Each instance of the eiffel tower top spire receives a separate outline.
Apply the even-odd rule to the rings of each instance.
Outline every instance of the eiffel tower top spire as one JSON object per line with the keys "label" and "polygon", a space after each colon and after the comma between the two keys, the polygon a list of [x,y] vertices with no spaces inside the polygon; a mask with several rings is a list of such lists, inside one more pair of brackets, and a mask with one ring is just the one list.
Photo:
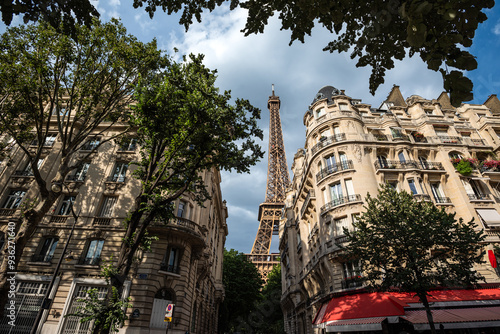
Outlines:
{"label": "eiffel tower top spire", "polygon": [[286,188],[290,183],[285,153],[280,116],[279,112],[280,104],[280,100],[278,96],[275,96],[274,83],[272,86],[272,96],[270,96],[267,105],[270,112],[269,142],[268,159],[268,170],[267,177],[266,198],[265,203],[284,203],[285,197],[285,192]]}

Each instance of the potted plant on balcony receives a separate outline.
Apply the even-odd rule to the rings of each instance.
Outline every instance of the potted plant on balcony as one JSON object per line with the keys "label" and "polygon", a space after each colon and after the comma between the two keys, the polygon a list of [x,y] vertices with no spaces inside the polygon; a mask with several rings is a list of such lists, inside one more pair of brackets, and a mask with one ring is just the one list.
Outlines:
{"label": "potted plant on balcony", "polygon": [[418,142],[423,141],[424,137],[424,135],[423,134],[419,132],[415,132],[414,134],[413,132],[413,136],[416,142]]}
{"label": "potted plant on balcony", "polygon": [[453,158],[455,159],[451,159],[451,161],[456,170],[462,175],[467,176],[471,174],[477,162],[477,160],[473,159],[464,159],[466,158],[461,159]]}
{"label": "potted plant on balcony", "polygon": [[487,161],[483,161],[482,168],[483,171],[497,172],[500,171],[500,161],[496,160],[485,160]]}

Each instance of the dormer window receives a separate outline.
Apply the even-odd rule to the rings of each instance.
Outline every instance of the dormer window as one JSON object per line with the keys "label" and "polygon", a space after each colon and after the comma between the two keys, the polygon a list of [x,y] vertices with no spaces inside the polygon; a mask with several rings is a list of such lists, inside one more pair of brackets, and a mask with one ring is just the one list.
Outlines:
{"label": "dormer window", "polygon": [[348,111],[350,110],[348,104],[344,103],[340,103],[338,104],[339,106],[339,110],[344,111]]}
{"label": "dormer window", "polygon": [[316,111],[316,118],[319,118],[325,115],[326,114],[324,108],[325,107],[322,107],[317,110]]}

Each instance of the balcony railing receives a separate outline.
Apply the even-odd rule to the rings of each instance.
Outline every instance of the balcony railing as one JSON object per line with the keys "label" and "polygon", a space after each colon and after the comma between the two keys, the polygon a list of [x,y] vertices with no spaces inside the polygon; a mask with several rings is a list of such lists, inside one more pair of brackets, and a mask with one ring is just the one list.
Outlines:
{"label": "balcony railing", "polygon": [[467,194],[469,198],[469,200],[473,201],[476,200],[483,201],[487,200],[491,200],[489,194],[482,194],[478,193],[476,194]]}
{"label": "balcony railing", "polygon": [[363,286],[363,281],[361,280],[361,276],[357,277],[352,277],[343,279],[341,282],[342,289],[347,289],[361,287]]}
{"label": "balcony railing", "polygon": [[105,217],[95,217],[93,221],[93,225],[100,226],[109,226],[111,223],[111,218]]}
{"label": "balcony railing", "polygon": [[418,201],[429,201],[429,202],[431,201],[431,197],[429,195],[425,194],[413,194],[413,197]]}
{"label": "balcony railing", "polygon": [[316,181],[318,182],[322,179],[331,174],[344,170],[353,169],[353,164],[351,160],[347,160],[347,161],[340,162],[340,163],[328,166],[326,168],[322,168],[316,175]]}
{"label": "balcony railing", "polygon": [[188,219],[180,217],[176,217],[174,218],[169,220],[165,222],[164,221],[160,219],[156,219],[153,221],[153,225],[156,226],[160,226],[171,227],[169,226],[180,227],[185,228],[199,235],[200,236],[204,236],[206,233],[199,225],[192,221]]}
{"label": "balcony railing", "polygon": [[107,181],[110,182],[116,182],[121,183],[125,182],[126,178],[124,175],[113,175],[109,177],[108,177]]}
{"label": "balcony railing", "polygon": [[50,223],[63,224],[67,222],[68,216],[58,215],[53,215],[50,220]]}
{"label": "balcony railing", "polygon": [[79,259],[78,262],[79,265],[92,265],[96,266],[100,264],[101,260],[101,258],[99,257],[94,257],[90,258],[86,257],[83,257]]}
{"label": "balcony railing", "polygon": [[16,211],[15,207],[14,209],[6,208],[0,208],[0,216],[10,216],[14,215],[14,214]]}
{"label": "balcony railing", "polygon": [[51,262],[53,255],[46,255],[36,254],[31,257],[31,262]]}
{"label": "balcony railing", "polygon": [[165,263],[161,263],[160,268],[161,271],[163,271],[171,273],[179,274],[180,272],[180,268],[179,266],[169,265]]}
{"label": "balcony railing", "polygon": [[457,136],[434,136],[436,137],[432,137],[432,138],[441,143],[454,144],[462,144],[462,138]]}
{"label": "balcony railing", "polygon": [[447,203],[451,203],[451,201],[449,197],[439,197],[435,196],[434,198],[436,203],[441,204]]}
{"label": "balcony railing", "polygon": [[353,195],[351,195],[343,197],[338,198],[328,203],[321,207],[321,214],[334,208],[338,206],[352,202],[362,201],[361,200],[361,195],[357,194]]}
{"label": "balcony railing", "polygon": [[344,141],[346,140],[346,136],[343,132],[339,134],[335,134],[334,136],[324,137],[315,145],[311,148],[311,152],[313,155],[322,148],[330,145],[337,142]]}
{"label": "balcony railing", "polygon": [[384,161],[377,160],[374,164],[376,169],[410,169],[433,170],[442,170],[444,169],[442,164],[438,162],[431,162],[409,161],[402,162],[400,161],[392,161],[388,160]]}
{"label": "balcony railing", "polygon": [[410,141],[409,136],[402,134],[398,134],[400,135],[393,135],[392,138],[393,141],[405,141],[409,142]]}

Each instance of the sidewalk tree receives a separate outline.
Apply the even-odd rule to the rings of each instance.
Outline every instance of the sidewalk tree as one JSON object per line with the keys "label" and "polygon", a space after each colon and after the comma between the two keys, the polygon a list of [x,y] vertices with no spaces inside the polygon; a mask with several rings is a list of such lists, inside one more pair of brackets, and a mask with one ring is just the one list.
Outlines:
{"label": "sidewalk tree", "polygon": [[264,156],[255,139],[262,139],[262,131],[257,126],[257,121],[260,117],[260,109],[253,107],[247,100],[237,99],[232,105],[230,92],[226,91],[222,93],[215,87],[216,73],[203,65],[203,55],[183,57],[182,62],[171,62],[167,70],[140,81],[134,96],[136,103],[131,114],[131,124],[136,131],[141,154],[134,175],[141,183],[141,188],[133,203],[126,221],[126,231],[118,254],[117,273],[111,277],[111,284],[120,292],[135,260],[137,250],[149,246],[151,241],[148,229],[152,223],[167,224],[174,215],[173,201],[188,193],[192,194],[199,205],[203,205],[210,196],[203,181],[202,173],[213,169],[218,170],[235,171],[239,173],[249,172],[250,167]]}
{"label": "sidewalk tree", "polygon": [[[129,104],[139,77],[146,77],[168,65],[169,59],[158,49],[155,41],[144,43],[127,34],[122,24],[115,20],[105,24],[94,21],[91,28],[77,25],[78,42],[58,32],[45,22],[37,24],[9,28],[0,38],[0,134],[4,137],[9,137],[18,149],[24,153],[25,159],[31,167],[34,180],[32,186],[38,193],[37,198],[27,198],[23,200],[22,212],[15,239],[15,267],[8,267],[7,246],[3,249],[4,254],[0,268],[0,313],[3,312],[7,294],[6,272],[14,272],[27,241],[43,218],[61,195],[60,188],[52,186],[62,184],[68,174],[77,167],[93,152],[97,151],[104,141],[97,141],[98,136],[118,122],[122,122],[125,132],[128,126]],[[49,178],[46,172],[42,172],[38,163],[48,153],[58,157],[59,162]],[[89,140],[94,142],[86,157],[77,153]]]}
{"label": "sidewalk tree", "polygon": [[252,311],[254,311],[257,303],[261,298],[262,280],[256,266],[248,260],[244,254],[233,249],[228,251],[224,249],[223,272],[223,282],[225,290],[225,297],[221,307],[219,325],[219,333],[224,333],[238,331],[248,327],[248,317]]}
{"label": "sidewalk tree", "polygon": [[384,291],[395,289],[416,294],[425,307],[432,333],[436,333],[428,300],[429,292],[439,286],[448,287],[471,286],[484,279],[473,269],[475,264],[481,263],[484,253],[482,242],[485,237],[483,230],[479,230],[472,220],[466,223],[461,218],[457,221],[454,213],[447,213],[443,208],[439,209],[431,203],[414,199],[412,195],[404,191],[400,193],[386,185],[382,185],[376,198],[372,198],[368,193],[366,211],[355,223],[352,231],[344,229],[348,242],[345,248],[345,259],[352,261],[359,261],[363,275],[362,279],[373,288]]}

